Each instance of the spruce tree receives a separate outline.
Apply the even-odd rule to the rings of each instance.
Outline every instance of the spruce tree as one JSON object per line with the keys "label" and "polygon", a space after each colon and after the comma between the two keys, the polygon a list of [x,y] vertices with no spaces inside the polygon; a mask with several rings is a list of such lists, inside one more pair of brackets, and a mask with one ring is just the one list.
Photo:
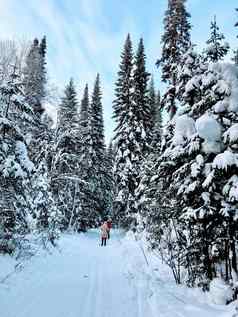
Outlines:
{"label": "spruce tree", "polygon": [[72,130],[77,127],[78,121],[78,117],[77,113],[78,109],[78,105],[77,96],[75,88],[73,79],[71,78],[68,85],[66,86],[60,107],[58,115],[58,126],[57,133],[60,134],[64,131],[70,132],[70,130]]}
{"label": "spruce tree", "polygon": [[80,215],[80,224],[81,230],[85,231],[86,229],[91,227],[91,219],[90,221],[92,210],[92,203],[93,195],[89,177],[90,175],[90,170],[92,162],[91,161],[91,148],[90,125],[90,113],[89,100],[88,85],[86,84],[81,102],[79,117],[79,127],[80,137],[81,141],[80,142],[78,151],[79,159],[79,175],[83,182],[80,187],[80,204],[81,208]]}
{"label": "spruce tree", "polygon": [[133,104],[132,98],[133,80],[132,76],[133,60],[132,41],[131,43],[130,35],[128,34],[121,57],[121,62],[119,66],[118,77],[115,90],[115,99],[113,103],[113,118],[115,119],[116,123],[115,135],[113,140],[115,151],[114,176],[115,186],[113,210],[115,221],[117,221],[126,227],[129,227],[132,219],[127,219],[129,216],[128,206],[129,198],[133,200],[134,186],[136,181],[133,174],[132,159],[133,161],[132,153],[134,146],[134,139],[133,131],[130,125],[133,123],[133,114],[132,110]]}
{"label": "spruce tree", "polygon": [[111,181],[110,174],[108,170],[107,161],[104,132],[103,110],[101,101],[102,95],[101,91],[99,74],[97,74],[93,91],[92,96],[90,107],[89,128],[89,134],[90,138],[89,142],[90,146],[90,155],[89,174],[88,176],[92,192],[91,207],[89,218],[92,224],[95,225],[108,213],[111,197],[110,191],[112,190],[109,185]]}
{"label": "spruce tree", "polygon": [[38,39],[35,39],[32,45],[26,58],[26,65],[24,71],[24,89],[27,100],[31,106],[34,112],[37,119],[34,126],[29,130],[27,132],[29,147],[29,151],[30,157],[38,168],[42,161],[48,162],[47,154],[51,151],[48,144],[50,141],[52,132],[49,128],[46,122],[43,120],[46,116],[44,106],[44,102],[46,95],[47,74],[46,63],[46,37],[44,37],[39,44]]}
{"label": "spruce tree", "polygon": [[229,50],[229,44],[223,41],[225,38],[223,34],[219,32],[219,28],[216,21],[216,17],[214,17],[214,19],[211,23],[211,28],[210,26],[211,31],[211,35],[207,42],[206,42],[208,46],[207,47],[204,53],[205,53],[207,60],[213,62],[217,62],[220,60],[222,60]]}
{"label": "spruce tree", "polygon": [[42,55],[41,50],[38,39],[35,38],[27,56],[26,61],[26,65],[24,71],[24,89],[27,101],[32,106],[35,113],[40,116],[44,110],[42,106],[42,97],[43,99],[42,90],[43,85],[42,80],[43,80],[42,75]]}
{"label": "spruce tree", "polygon": [[[3,82],[0,87],[1,104],[0,117],[0,194],[0,207],[1,211],[0,224],[0,252],[12,252],[16,246],[15,234],[27,234],[30,229],[30,225],[26,220],[31,218],[30,199],[27,184],[35,168],[33,163],[29,159],[22,126],[29,125],[34,122],[34,116],[29,105],[24,100],[24,96],[22,93],[22,82],[16,75],[15,68],[10,78],[7,82]],[[18,126],[21,119],[22,125]]]}
{"label": "spruce tree", "polygon": [[78,150],[80,142],[80,134],[78,112],[78,103],[75,89],[73,79],[71,79],[65,90],[61,103],[58,115],[55,144],[55,151],[54,159],[52,164],[51,177],[55,198],[57,201],[57,206],[63,216],[63,225],[64,229],[73,229],[77,230],[79,225],[79,215],[80,211],[79,194],[79,187],[81,183],[81,179],[78,177],[79,169],[79,161]]}
{"label": "spruce tree", "polygon": [[[148,232],[151,243],[161,251],[164,258],[171,267],[176,277],[177,282],[181,282],[181,275],[178,274],[182,266],[186,268],[188,274],[186,282],[190,285],[198,285],[208,290],[211,279],[219,273],[217,268],[222,261],[222,277],[229,280],[231,269],[237,274],[236,252],[234,246],[234,240],[236,221],[234,208],[237,202],[233,191],[236,181],[234,177],[235,169],[233,165],[234,149],[231,145],[236,140],[235,135],[231,131],[235,132],[236,117],[235,110],[237,106],[232,101],[232,90],[226,88],[236,86],[237,78],[237,67],[230,65],[216,64],[208,65],[191,51],[185,57],[181,80],[182,80],[181,107],[176,120],[174,136],[168,140],[167,145],[155,165],[155,169],[151,177],[146,196],[149,212]],[[232,254],[232,262],[228,260],[228,253]]]}
{"label": "spruce tree", "polygon": [[42,100],[43,101],[46,96],[46,90],[47,78],[46,61],[46,57],[47,47],[46,36],[44,36],[41,41],[40,46],[39,44],[40,62],[40,70],[41,75],[40,88],[40,93]]}
{"label": "spruce tree", "polygon": [[151,123],[152,129],[155,123],[156,111],[156,96],[154,84],[154,80],[152,76],[151,79],[149,83],[148,96],[148,100],[150,111],[151,116],[150,121],[151,119]]}
{"label": "spruce tree", "polygon": [[162,133],[162,116],[161,112],[160,95],[160,91],[156,94],[154,85],[154,81],[152,77],[149,86],[148,98],[149,100],[149,105],[151,116],[150,122],[151,122],[150,142],[149,143],[151,147],[150,150],[152,153],[155,148],[157,149],[160,148],[161,139]]}
{"label": "spruce tree", "polygon": [[35,229],[36,232],[40,233],[45,242],[50,241],[53,245],[56,238],[58,238],[61,227],[62,218],[58,209],[57,208],[55,201],[53,197],[52,190],[50,187],[50,178],[48,174],[47,162],[42,161],[39,165],[34,176],[31,181],[31,194],[32,204],[34,207]]}
{"label": "spruce tree", "polygon": [[115,185],[115,189],[114,212],[123,226],[127,228],[136,226],[138,221],[138,215],[136,193],[137,188],[140,182],[143,158],[147,156],[149,151],[148,140],[148,136],[150,132],[151,124],[151,114],[148,97],[147,84],[149,75],[146,71],[145,66],[145,58],[143,40],[140,40],[137,52],[133,60],[132,46],[129,34],[128,35],[121,58],[120,70],[118,73],[118,79],[116,83],[116,98],[114,102],[114,117],[116,120],[117,126],[115,130],[114,144],[115,148],[115,165],[114,169]]}
{"label": "spruce tree", "polygon": [[113,171],[115,156],[113,145],[112,141],[111,140],[107,149],[106,157],[107,161],[108,180],[107,184],[108,188],[108,195],[110,195],[108,201],[108,213],[112,218],[113,212],[113,200],[114,186]]}
{"label": "spruce tree", "polygon": [[170,114],[170,118],[172,118],[176,112],[176,97],[177,75],[177,67],[181,62],[181,58],[188,48],[190,44],[190,32],[191,26],[189,21],[190,15],[186,10],[185,6],[186,0],[168,0],[168,8],[165,13],[164,24],[164,33],[161,40],[162,46],[162,54],[161,58],[157,61],[157,65],[161,66],[162,72],[162,81],[168,84],[168,88],[163,98],[163,103]]}
{"label": "spruce tree", "polygon": [[132,95],[133,109],[134,115],[137,122],[138,123],[137,127],[136,136],[137,142],[143,155],[149,152],[148,145],[148,141],[150,132],[151,134],[152,124],[152,120],[151,116],[152,116],[148,95],[148,82],[150,74],[146,70],[146,58],[145,54],[144,49],[143,39],[141,38],[139,42],[138,48],[134,58],[133,79],[133,86],[134,90]]}
{"label": "spruce tree", "polygon": [[157,152],[157,153],[160,152],[161,148],[162,136],[162,112],[160,98],[160,92],[159,89],[157,93],[155,96],[155,104],[154,119],[154,123],[152,133],[152,141],[151,145],[152,149],[152,153]]}
{"label": "spruce tree", "polygon": [[95,152],[95,157],[98,162],[104,157],[105,153],[105,147],[104,126],[103,117],[102,100],[101,102],[102,95],[101,91],[99,74],[97,74],[93,91],[90,108],[90,131],[92,142],[92,147]]}
{"label": "spruce tree", "polygon": [[114,153],[113,144],[111,140],[107,149],[108,165],[111,172],[112,172],[114,164]]}
{"label": "spruce tree", "polygon": [[[152,209],[155,210],[148,204],[148,194],[151,184],[151,177],[156,175],[156,167],[161,154],[162,128],[162,116],[160,102],[160,91],[156,94],[154,90],[154,86],[151,82],[150,89],[151,103],[153,100],[153,105],[152,109],[154,109],[153,114],[153,126],[152,130],[151,137],[150,151],[148,156],[144,160],[142,166],[141,173],[141,177],[139,186],[136,192],[137,204],[137,208],[140,215],[139,219],[141,220],[137,229],[138,232],[142,231],[145,229],[149,232],[151,229],[151,224],[153,224],[153,220],[156,215],[152,215]],[[150,222],[150,225],[147,224]]]}
{"label": "spruce tree", "polygon": [[[52,213],[54,204],[53,200],[46,199],[50,196],[49,188],[45,186],[47,179],[43,180],[41,171],[37,169],[29,157],[29,150],[26,138],[26,132],[31,129],[35,123],[36,117],[31,107],[26,101],[23,92],[23,84],[21,79],[15,74],[18,73],[14,70],[10,80],[4,83],[0,87],[0,92],[2,104],[0,112],[0,180],[1,178],[0,195],[1,218],[0,223],[0,250],[6,252],[12,252],[21,242],[22,237],[28,233],[34,233],[39,228],[38,232],[48,240],[54,241],[57,226],[55,221],[56,215]],[[47,211],[49,221],[43,225],[38,216],[43,215],[44,211]]]}
{"label": "spruce tree", "polygon": [[80,125],[83,129],[84,128],[88,127],[89,115],[89,99],[88,88],[88,84],[86,84],[84,91],[84,93],[83,98],[81,102],[80,113]]}

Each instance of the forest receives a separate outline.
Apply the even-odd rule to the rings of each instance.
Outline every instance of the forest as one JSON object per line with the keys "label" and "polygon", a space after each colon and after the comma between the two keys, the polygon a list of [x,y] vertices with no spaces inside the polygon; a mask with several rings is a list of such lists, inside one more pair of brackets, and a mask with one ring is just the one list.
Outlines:
{"label": "forest", "polygon": [[[114,86],[114,100],[112,105],[115,128],[110,143],[106,145],[103,106],[103,90],[100,74],[95,74],[95,83],[91,90],[87,83],[82,81],[82,99],[78,94],[74,79],[70,79],[61,95],[56,109],[57,121],[50,116],[47,108],[55,91],[48,83],[47,52],[48,48],[47,35],[24,42],[10,39],[0,41],[0,253],[18,257],[29,251],[31,239],[35,239],[46,248],[50,245],[56,248],[59,238],[65,233],[84,233],[99,227],[104,220],[111,216],[114,227],[134,234],[138,240],[145,236],[150,250],[156,252],[161,260],[171,269],[175,282],[192,288],[198,287],[207,293],[213,280],[220,277],[232,293],[226,304],[238,298],[238,251],[237,247],[238,231],[238,47],[230,47],[215,15],[210,24],[210,33],[202,48],[191,38],[192,18],[186,7],[186,0],[168,0],[167,9],[164,14],[160,56],[154,56],[155,71],[161,73],[161,83],[155,82],[146,65],[146,51],[143,38],[134,44],[131,34],[126,34],[118,67],[117,79]],[[234,8],[233,16],[238,16],[238,9]],[[237,31],[238,21],[233,27]]]}

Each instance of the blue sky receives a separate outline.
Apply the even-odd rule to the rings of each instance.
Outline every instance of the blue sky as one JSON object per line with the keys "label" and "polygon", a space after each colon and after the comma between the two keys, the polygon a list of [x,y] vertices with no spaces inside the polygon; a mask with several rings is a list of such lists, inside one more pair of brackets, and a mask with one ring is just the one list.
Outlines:
{"label": "blue sky", "polygon": [[[108,141],[112,134],[113,124],[111,119],[114,84],[119,63],[121,50],[127,33],[131,33],[135,50],[140,36],[144,38],[147,57],[148,70],[154,74],[157,87],[160,87],[159,74],[154,64],[160,53],[160,40],[163,29],[162,21],[168,0],[33,0],[0,0],[0,19],[1,23],[0,38],[22,38],[29,39],[46,35],[48,42],[48,70],[50,79],[62,88],[72,75],[76,81],[80,99],[86,81],[92,87],[96,73],[100,72],[102,83],[104,96],[103,96],[106,137]],[[192,40],[202,48],[209,35],[209,28],[211,20],[216,13],[218,23],[226,38],[233,47],[238,46],[238,41],[235,28],[233,27],[237,17],[234,8],[238,6],[237,0],[187,0],[187,8],[192,16],[191,22],[193,26],[192,35]]]}

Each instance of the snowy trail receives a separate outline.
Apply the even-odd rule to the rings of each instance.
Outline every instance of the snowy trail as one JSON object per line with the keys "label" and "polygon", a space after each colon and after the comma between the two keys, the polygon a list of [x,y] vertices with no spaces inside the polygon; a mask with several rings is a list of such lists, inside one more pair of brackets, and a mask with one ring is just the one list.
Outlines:
{"label": "snowy trail", "polygon": [[[61,252],[55,251],[52,255],[36,256],[30,262],[26,264],[23,270],[9,277],[0,287],[0,301],[1,317],[136,317],[173,317],[222,316],[223,309],[210,306],[206,304],[193,302],[194,298],[184,297],[180,294],[169,293],[169,289],[161,279],[152,277],[152,269],[146,265],[142,252],[135,241],[123,239],[120,233],[114,231],[107,247],[99,247],[98,232],[92,231],[84,235],[64,235],[60,242]],[[182,301],[173,296],[181,297]],[[189,302],[191,304],[183,304]]]}

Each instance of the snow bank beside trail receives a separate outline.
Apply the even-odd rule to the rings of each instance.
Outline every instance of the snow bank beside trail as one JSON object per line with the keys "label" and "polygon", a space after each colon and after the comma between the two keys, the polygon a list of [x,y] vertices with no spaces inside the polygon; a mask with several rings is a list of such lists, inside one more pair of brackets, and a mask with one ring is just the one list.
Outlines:
{"label": "snow bank beside trail", "polygon": [[0,285],[6,278],[6,277],[13,273],[15,270],[16,264],[17,266],[17,261],[12,257],[8,255],[0,255]]}
{"label": "snow bank beside trail", "polygon": [[[125,256],[123,259],[129,273],[128,274],[135,288],[137,288],[139,293],[142,292],[143,296],[147,296],[153,314],[149,317],[164,316],[174,317],[178,315],[182,317],[227,317],[231,317],[235,310],[234,311],[235,304],[231,303],[229,306],[223,305],[225,300],[229,297],[229,293],[224,294],[224,289],[218,289],[218,283],[214,283],[211,293],[204,292],[198,288],[189,288],[183,285],[179,286],[175,284],[170,268],[160,260],[159,255],[148,251],[146,239],[144,237],[136,242],[134,234],[130,232],[121,241]],[[145,287],[147,291],[142,291]]]}
{"label": "snow bank beside trail", "polygon": [[209,295],[212,301],[216,304],[222,305],[226,305],[232,298],[232,291],[230,287],[224,281],[219,278],[216,278],[211,282],[210,287],[210,291]]}

